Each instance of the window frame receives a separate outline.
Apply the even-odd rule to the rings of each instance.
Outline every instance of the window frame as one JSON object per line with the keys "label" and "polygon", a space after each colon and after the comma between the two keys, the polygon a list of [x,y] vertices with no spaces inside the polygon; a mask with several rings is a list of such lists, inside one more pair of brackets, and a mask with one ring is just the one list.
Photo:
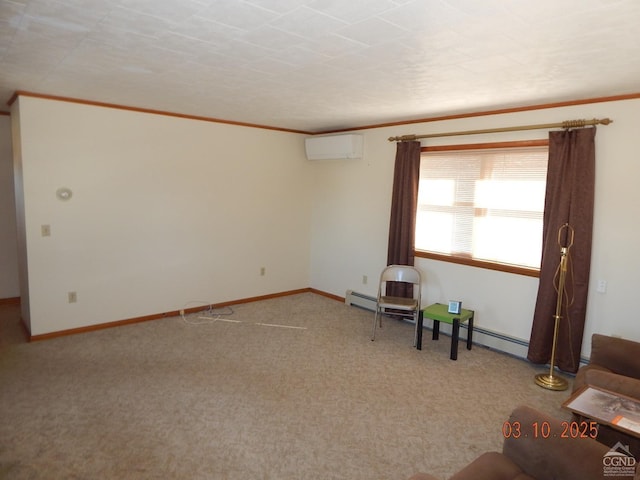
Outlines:
{"label": "window frame", "polygon": [[[414,255],[417,257],[482,268],[533,277],[540,277],[540,269],[514,265],[484,260],[480,260],[465,256],[430,252],[419,250],[414,248]],[[537,147],[548,147],[549,143],[548,139],[542,139],[538,140],[532,140],[501,142],[495,142],[468,144],[433,146],[425,146],[421,147],[421,153],[466,150]]]}

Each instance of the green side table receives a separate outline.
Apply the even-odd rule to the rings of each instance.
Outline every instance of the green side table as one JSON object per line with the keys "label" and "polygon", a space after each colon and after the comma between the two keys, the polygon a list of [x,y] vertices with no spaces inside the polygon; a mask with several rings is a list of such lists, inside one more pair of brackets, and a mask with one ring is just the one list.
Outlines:
{"label": "green side table", "polygon": [[454,314],[448,313],[448,306],[444,304],[436,303],[422,309],[419,314],[416,344],[417,349],[421,351],[423,323],[424,318],[433,319],[433,340],[438,340],[439,336],[439,332],[440,322],[444,322],[452,325],[451,345],[450,360],[457,360],[460,324],[468,321],[467,350],[471,350],[472,346],[472,341],[474,317],[474,310],[462,309],[459,314]]}

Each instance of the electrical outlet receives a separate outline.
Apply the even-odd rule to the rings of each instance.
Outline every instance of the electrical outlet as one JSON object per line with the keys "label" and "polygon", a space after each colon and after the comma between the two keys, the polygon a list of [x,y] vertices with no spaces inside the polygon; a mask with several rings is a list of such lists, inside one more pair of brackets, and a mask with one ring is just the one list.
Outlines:
{"label": "electrical outlet", "polygon": [[46,224],[42,224],[44,225],[41,225],[41,236],[43,237],[47,237],[51,235],[51,229],[50,225]]}
{"label": "electrical outlet", "polygon": [[184,316],[185,312],[184,308],[183,310],[182,308],[180,311],[180,316]]}
{"label": "electrical outlet", "polygon": [[367,275],[363,275],[362,278],[362,283],[366,285],[368,283],[368,279]]}
{"label": "electrical outlet", "polygon": [[72,292],[68,292],[68,303],[76,303],[77,301],[77,292],[73,291]]}

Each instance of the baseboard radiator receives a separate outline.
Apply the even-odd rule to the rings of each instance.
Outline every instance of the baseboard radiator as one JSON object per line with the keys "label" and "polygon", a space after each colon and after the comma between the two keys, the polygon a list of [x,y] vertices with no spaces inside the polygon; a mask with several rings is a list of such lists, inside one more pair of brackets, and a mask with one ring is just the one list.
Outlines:
{"label": "baseboard radiator", "polygon": [[345,304],[365,309],[370,311],[375,312],[376,306],[376,298],[374,297],[350,290],[347,290],[345,297]]}
{"label": "baseboard radiator", "polygon": [[[474,343],[490,348],[524,359],[526,359],[529,342],[524,340],[480,327],[476,325],[474,329]],[[376,298],[362,293],[347,289],[345,297],[345,304],[374,312],[376,307]],[[441,324],[440,332],[446,335],[450,335],[450,330],[451,326],[446,324]],[[466,341],[466,336],[467,324],[461,325],[460,337],[461,341]],[[431,330],[432,321],[425,318],[425,323],[423,328]],[[589,359],[581,355],[580,363],[584,364],[588,363]]]}

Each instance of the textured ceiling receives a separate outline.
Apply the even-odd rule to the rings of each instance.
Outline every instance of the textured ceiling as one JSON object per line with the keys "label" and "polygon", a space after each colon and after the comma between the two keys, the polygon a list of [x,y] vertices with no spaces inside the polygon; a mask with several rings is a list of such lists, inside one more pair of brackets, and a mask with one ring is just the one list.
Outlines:
{"label": "textured ceiling", "polygon": [[0,101],[3,105],[18,90],[307,131],[322,131],[449,114],[640,92],[640,0],[155,0],[0,0]]}

